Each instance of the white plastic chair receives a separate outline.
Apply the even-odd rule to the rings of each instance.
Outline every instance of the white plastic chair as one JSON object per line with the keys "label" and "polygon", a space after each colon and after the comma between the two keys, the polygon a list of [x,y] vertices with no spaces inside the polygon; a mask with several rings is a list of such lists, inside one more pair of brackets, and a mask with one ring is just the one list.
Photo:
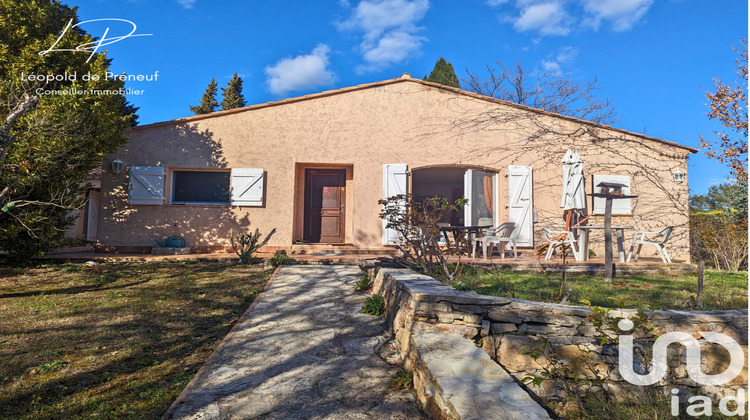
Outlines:
{"label": "white plastic chair", "polygon": [[578,251],[576,248],[577,241],[571,231],[553,231],[546,227],[542,227],[547,240],[549,242],[545,260],[549,260],[551,257],[555,247],[562,246],[567,243],[570,247],[575,259],[579,260]]}
{"label": "white plastic chair", "polygon": [[[641,249],[642,245],[648,245],[655,246],[658,253],[664,263],[671,263],[671,260],[667,251],[665,244],[668,240],[675,226],[669,226],[658,232],[635,232],[631,245],[629,253],[626,261],[630,262],[634,249],[638,245],[633,259],[637,262]],[[646,235],[653,235],[662,237],[661,241],[646,240]]]}
{"label": "white plastic chair", "polygon": [[517,258],[517,248],[515,240],[517,235],[514,235],[515,229],[515,222],[508,222],[501,224],[498,228],[485,230],[483,236],[475,238],[472,251],[472,257],[476,258],[477,245],[482,244],[483,258],[486,259],[489,251],[491,253],[494,246],[501,254],[501,258],[505,258],[505,251],[508,244],[513,250],[514,258]]}

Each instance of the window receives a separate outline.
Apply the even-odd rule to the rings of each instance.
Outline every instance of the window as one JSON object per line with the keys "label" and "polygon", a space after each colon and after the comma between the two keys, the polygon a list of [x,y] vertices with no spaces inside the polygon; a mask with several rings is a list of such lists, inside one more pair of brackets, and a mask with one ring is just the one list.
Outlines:
{"label": "window", "polygon": [[464,209],[465,226],[494,226],[494,217],[493,206],[494,208],[493,192],[495,189],[495,173],[481,170],[477,170],[467,169],[465,177],[464,197],[470,199]]}
{"label": "window", "polygon": [[230,204],[230,171],[202,171],[178,170],[172,172],[172,204],[195,204],[226,205]]}

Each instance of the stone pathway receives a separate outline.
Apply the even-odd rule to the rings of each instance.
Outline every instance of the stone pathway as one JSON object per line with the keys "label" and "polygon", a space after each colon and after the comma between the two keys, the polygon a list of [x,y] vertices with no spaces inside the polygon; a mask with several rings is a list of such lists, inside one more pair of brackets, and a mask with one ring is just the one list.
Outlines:
{"label": "stone pathway", "polygon": [[381,318],[359,313],[366,296],[352,290],[361,273],[356,266],[288,266],[281,268],[258,303],[219,350],[216,356],[187,393],[168,414],[173,419],[418,419],[424,418],[411,393],[387,390],[398,369],[384,362],[374,351],[386,340]]}

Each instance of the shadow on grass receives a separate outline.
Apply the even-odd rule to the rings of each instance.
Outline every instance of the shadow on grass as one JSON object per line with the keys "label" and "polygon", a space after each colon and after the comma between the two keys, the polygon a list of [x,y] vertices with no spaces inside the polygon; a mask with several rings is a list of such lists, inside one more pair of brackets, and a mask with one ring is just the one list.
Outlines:
{"label": "shadow on grass", "polygon": [[[89,282],[97,276],[108,275],[116,280],[108,284],[75,286],[41,291],[31,275],[25,291],[0,296],[0,342],[9,344],[0,348],[0,418],[114,417],[157,418],[164,412],[265,284],[269,273],[260,269],[223,264],[190,266],[195,273],[175,276],[172,271],[185,268],[175,264],[120,264],[100,267],[80,275],[79,280]],[[8,299],[35,299],[42,293],[55,297],[55,304],[39,313],[16,304],[6,305]],[[64,361],[67,365],[51,372],[41,372],[39,367],[52,359]],[[49,287],[52,279],[43,286]]]}
{"label": "shadow on grass", "polygon": [[107,287],[103,285],[114,283],[116,280],[111,281],[103,282],[100,284],[77,286],[68,288],[52,289],[47,289],[39,291],[35,291],[0,294],[0,299],[26,297],[44,295],[57,295],[64,294],[66,295],[88,293],[94,291],[101,291],[125,288],[143,284],[148,282],[148,280],[137,281],[125,284],[120,284]]}

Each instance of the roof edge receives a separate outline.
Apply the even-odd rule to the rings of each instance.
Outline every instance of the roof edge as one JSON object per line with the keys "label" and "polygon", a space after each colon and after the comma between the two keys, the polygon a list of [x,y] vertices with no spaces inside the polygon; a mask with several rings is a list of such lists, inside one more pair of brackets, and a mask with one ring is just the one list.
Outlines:
{"label": "roof edge", "polygon": [[476,98],[477,99],[500,104],[540,114],[563,119],[607,130],[610,130],[653,141],[680,148],[687,150],[691,153],[697,153],[699,150],[692,147],[659,138],[646,135],[615,127],[561,114],[551,112],[536,108],[531,107],[513,102],[507,101],[461,89],[419,79],[407,79],[407,80],[437,88]]}
{"label": "roof edge", "polygon": [[558,118],[602,129],[609,130],[683,149],[692,154],[700,151],[692,147],[650,136],[578,118],[546,111],[536,108],[479,94],[461,89],[402,75],[398,78],[341,88],[275,101],[252,105],[245,107],[186,117],[139,126],[128,129],[126,133],[135,132],[147,129],[171,125],[188,123],[207,119],[300,102],[378,87],[400,83],[406,83],[411,82],[447,91],[485,101],[504,105],[531,112]]}
{"label": "roof edge", "polygon": [[127,130],[126,133],[156,127],[185,123],[234,114],[299,102],[351,92],[403,82],[412,79],[404,79],[399,78],[393,79],[331,90],[290,98],[258,104],[227,110],[218,111],[208,114],[203,114],[180,118],[133,127]]}

